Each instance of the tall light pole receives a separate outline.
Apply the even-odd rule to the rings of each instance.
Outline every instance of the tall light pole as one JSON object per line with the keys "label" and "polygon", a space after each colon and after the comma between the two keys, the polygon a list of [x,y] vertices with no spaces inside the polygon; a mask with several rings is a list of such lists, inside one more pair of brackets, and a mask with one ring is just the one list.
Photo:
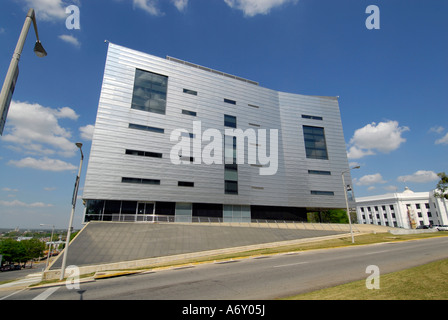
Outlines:
{"label": "tall light pole", "polygon": [[351,219],[349,209],[348,199],[347,194],[347,187],[345,183],[344,173],[348,172],[353,169],[359,169],[360,167],[361,166],[356,166],[352,168],[344,171],[341,173],[342,181],[345,197],[347,214],[349,222],[351,238],[353,243],[355,242],[352,228]]}
{"label": "tall light pole", "polygon": [[72,208],[67,233],[66,244],[64,250],[63,259],[61,269],[60,281],[64,279],[66,264],[67,255],[69,247],[70,237],[72,229],[73,220],[75,209],[78,190],[81,172],[83,160],[82,143],[76,143],[76,145],[79,149],[81,154],[81,158],[78,173],[75,184],[72,200]]}
{"label": "tall light pole", "polygon": [[32,21],[33,23],[37,40],[34,49],[35,54],[39,57],[45,57],[47,53],[40,42],[38,32],[34,9],[29,9],[18,41],[2,88],[0,95],[0,135],[2,135],[8,113],[10,104],[19,72],[18,65],[23,49],[28,32]]}
{"label": "tall light pole", "polygon": [[54,225],[44,224],[40,224],[40,226],[52,226],[52,230],[51,234],[50,243],[49,249],[47,255],[47,259],[45,269],[46,270],[48,266],[49,262],[52,245],[52,242],[54,230],[55,226]]}

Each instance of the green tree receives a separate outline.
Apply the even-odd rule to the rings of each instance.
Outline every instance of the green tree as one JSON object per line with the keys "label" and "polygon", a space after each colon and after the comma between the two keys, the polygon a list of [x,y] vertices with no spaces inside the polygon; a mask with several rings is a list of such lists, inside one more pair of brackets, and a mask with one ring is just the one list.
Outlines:
{"label": "green tree", "polygon": [[1,240],[0,243],[0,252],[3,256],[3,260],[2,261],[10,263],[13,263],[17,261],[20,255],[20,249],[18,245],[18,241],[8,238]]}
{"label": "green tree", "polygon": [[39,240],[37,239],[32,239],[28,240],[24,240],[20,242],[21,244],[22,260],[19,262],[25,262],[38,258],[43,255],[43,251],[45,250],[45,244]]}
{"label": "green tree", "polygon": [[43,252],[45,248],[45,244],[38,240],[39,239],[34,239],[18,241],[8,238],[0,241],[0,252],[3,256],[3,261],[10,263],[22,263],[26,264],[26,262],[39,257],[43,255]]}
{"label": "green tree", "polygon": [[341,209],[329,209],[324,211],[308,213],[308,221],[311,222],[334,223],[348,223],[348,218],[345,210]]}
{"label": "green tree", "polygon": [[448,199],[448,177],[445,172],[442,172],[437,174],[440,178],[440,180],[437,185],[434,194],[435,197],[441,198]]}

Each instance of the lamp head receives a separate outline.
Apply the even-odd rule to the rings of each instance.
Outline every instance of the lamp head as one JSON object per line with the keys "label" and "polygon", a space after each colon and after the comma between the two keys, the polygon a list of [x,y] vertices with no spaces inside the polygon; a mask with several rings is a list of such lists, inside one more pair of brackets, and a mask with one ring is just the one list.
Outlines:
{"label": "lamp head", "polygon": [[81,149],[81,148],[83,144],[79,142],[78,142],[74,144],[76,145],[76,146]]}
{"label": "lamp head", "polygon": [[35,45],[34,50],[35,54],[39,57],[43,57],[47,56],[47,53],[43,47],[40,41],[38,40]]}

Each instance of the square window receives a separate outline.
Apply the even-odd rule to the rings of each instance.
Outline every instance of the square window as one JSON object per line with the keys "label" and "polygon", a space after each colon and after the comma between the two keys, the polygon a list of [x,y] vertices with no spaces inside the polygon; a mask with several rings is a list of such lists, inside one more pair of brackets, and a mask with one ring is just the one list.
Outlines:
{"label": "square window", "polygon": [[147,71],[136,69],[135,76],[133,94],[132,103],[131,108],[139,110],[161,114],[165,114],[167,93],[167,87],[168,77]]}
{"label": "square window", "polygon": [[238,183],[235,181],[230,181],[226,180],[225,183],[225,194],[234,194],[234,195],[238,194]]}

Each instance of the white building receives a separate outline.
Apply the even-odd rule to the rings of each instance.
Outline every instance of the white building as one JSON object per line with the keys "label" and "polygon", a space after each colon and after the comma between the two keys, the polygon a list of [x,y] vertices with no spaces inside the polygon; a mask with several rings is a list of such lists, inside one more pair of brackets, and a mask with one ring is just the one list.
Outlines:
{"label": "white building", "polygon": [[448,205],[446,200],[434,197],[434,192],[414,192],[406,187],[404,192],[365,197],[356,197],[356,207],[358,223],[363,224],[372,224],[413,229],[419,226],[444,225],[448,225],[448,215],[447,211]]}
{"label": "white building", "polygon": [[[85,220],[112,220],[147,221],[155,216],[174,216],[178,221],[195,217],[213,217],[231,221],[249,221],[255,219],[304,220],[308,211],[323,208],[345,208],[345,197],[340,174],[349,169],[338,101],[338,97],[311,96],[282,92],[262,87],[256,82],[170,57],[162,58],[109,43],[103,81],[83,194],[86,206]],[[239,129],[248,134],[241,140],[227,134],[229,130]],[[188,154],[178,151],[180,142],[185,142],[192,152]],[[350,172],[346,172],[345,177],[347,185],[351,184]],[[216,157],[212,164],[205,158],[207,154]],[[241,154],[244,162],[234,162]],[[209,153],[212,141],[216,149]],[[271,77],[282,77],[280,71]]]}

